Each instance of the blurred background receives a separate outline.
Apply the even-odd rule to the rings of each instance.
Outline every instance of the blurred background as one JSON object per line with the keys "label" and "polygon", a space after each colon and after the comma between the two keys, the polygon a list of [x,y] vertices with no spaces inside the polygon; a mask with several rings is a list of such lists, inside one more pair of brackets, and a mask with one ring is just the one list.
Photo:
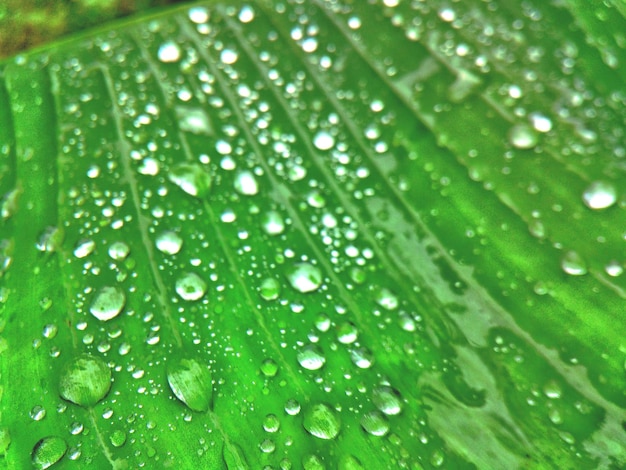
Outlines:
{"label": "blurred background", "polygon": [[183,0],[0,0],[0,59],[5,58],[38,45],[86,28],[102,24],[111,19],[127,16],[136,12],[167,5],[186,2]]}

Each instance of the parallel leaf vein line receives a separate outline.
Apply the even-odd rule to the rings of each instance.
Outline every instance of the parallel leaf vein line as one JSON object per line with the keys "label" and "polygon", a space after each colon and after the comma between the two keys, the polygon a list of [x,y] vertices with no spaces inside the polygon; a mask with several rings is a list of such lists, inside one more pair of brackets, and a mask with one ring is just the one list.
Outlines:
{"label": "parallel leaf vein line", "polygon": [[123,125],[121,118],[121,112],[115,101],[115,92],[113,82],[109,72],[104,66],[97,66],[102,72],[111,101],[112,107],[112,113],[115,123],[121,155],[120,160],[121,160],[124,177],[130,188],[133,205],[137,218],[137,224],[139,228],[143,245],[146,251],[149,263],[150,271],[154,282],[157,288],[157,298],[161,308],[162,314],[169,324],[177,346],[182,347],[182,339],[176,323],[173,318],[169,304],[166,295],[167,290],[161,276],[155,260],[154,250],[150,239],[148,235],[148,227],[141,210],[138,184],[129,162],[129,156],[132,149],[130,144],[124,137]]}
{"label": "parallel leaf vein line", "polygon": [[[298,387],[300,393],[304,394],[304,390],[299,386],[300,381],[289,362],[284,359],[282,352],[274,340],[274,336],[267,327],[260,311],[250,295],[248,287],[236,268],[237,265],[229,247],[217,223],[213,224],[218,240],[227,259],[229,267],[245,295],[246,301],[254,315],[257,322],[263,330],[274,350],[278,355],[286,368],[293,379],[293,383]],[[200,53],[216,78],[225,95],[231,104],[249,141],[254,145],[254,140],[240,111],[237,107],[230,91],[213,64],[212,60],[198,43],[193,33],[187,24],[183,20],[179,20],[180,25],[187,37],[195,43]],[[204,201],[203,206],[212,221],[217,221],[216,217],[208,202]],[[183,146],[186,153],[188,153],[188,148]],[[187,154],[187,158],[192,159],[191,155]]]}
{"label": "parallel leaf vein line", "polygon": [[107,445],[101,431],[96,418],[95,411],[91,407],[88,412],[91,423],[96,434],[98,443],[100,446],[105,457],[110,464],[112,469],[119,468],[115,460],[111,451]]}

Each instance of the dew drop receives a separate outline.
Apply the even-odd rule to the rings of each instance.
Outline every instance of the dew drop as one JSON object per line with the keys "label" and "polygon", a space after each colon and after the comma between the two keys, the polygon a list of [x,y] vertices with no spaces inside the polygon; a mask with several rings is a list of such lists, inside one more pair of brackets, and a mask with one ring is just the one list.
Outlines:
{"label": "dew drop", "polygon": [[364,468],[360,460],[352,455],[343,455],[339,461],[338,470],[363,470]]}
{"label": "dew drop", "polygon": [[335,139],[331,134],[326,131],[320,131],[313,137],[313,143],[316,148],[323,151],[328,150],[334,147],[335,143]]}
{"label": "dew drop", "polygon": [[167,63],[171,63],[179,61],[181,57],[181,51],[179,46],[175,42],[169,41],[160,45],[158,52],[158,59],[162,62]]}
{"label": "dew drop", "polygon": [[262,362],[261,367],[261,371],[265,377],[275,377],[278,372],[278,365],[273,359],[269,358],[267,358]]}
{"label": "dew drop", "polygon": [[351,344],[356,341],[358,336],[358,332],[355,325],[349,322],[345,322],[337,327],[337,339],[340,343],[345,344]]}
{"label": "dew drop", "polygon": [[126,297],[123,291],[119,287],[106,286],[98,290],[89,308],[91,314],[100,321],[108,321],[118,316],[124,307],[126,302]]}
{"label": "dew drop", "polygon": [[570,275],[579,276],[587,274],[587,266],[585,262],[582,258],[577,252],[573,251],[567,251],[561,260],[561,266],[564,272]]}
{"label": "dew drop", "polygon": [[316,404],[304,412],[303,425],[306,431],[315,437],[327,440],[333,439],[339,434],[341,427],[339,419],[335,411],[325,404]]}
{"label": "dew drop", "polygon": [[61,374],[59,385],[59,393],[62,398],[83,407],[92,407],[106,396],[110,390],[112,377],[111,370],[103,360],[99,358],[88,354],[84,354],[74,359],[65,366]]}
{"label": "dew drop", "polygon": [[317,370],[323,367],[326,361],[326,359],[321,349],[316,345],[306,345],[299,351],[297,355],[297,359],[300,365],[304,368],[308,370]]}
{"label": "dew drop", "polygon": [[246,170],[238,173],[235,178],[234,186],[236,191],[241,194],[251,196],[257,194],[259,189],[257,180],[252,172]]}
{"label": "dew drop", "polygon": [[189,408],[194,411],[204,412],[208,410],[211,404],[212,394],[213,390],[212,385],[212,376],[208,367],[200,364],[196,359],[182,358],[173,361],[168,364],[167,371],[167,380],[170,387],[175,396]]}
{"label": "dew drop", "polygon": [[239,17],[238,15],[239,20],[243,23],[249,23],[254,20],[255,17],[255,13],[251,6],[245,5],[247,6],[243,6],[239,13]]}
{"label": "dew drop", "polygon": [[62,230],[56,227],[50,227],[45,228],[41,234],[36,244],[36,248],[40,251],[45,252],[55,252],[61,245],[63,241],[64,235]]}
{"label": "dew drop", "polygon": [[281,288],[280,284],[276,279],[272,278],[268,278],[263,280],[260,287],[260,294],[263,299],[268,300],[273,300],[278,298],[281,292]]}
{"label": "dew drop", "polygon": [[172,255],[177,254],[181,249],[183,244],[183,240],[177,232],[171,231],[164,231],[159,234],[156,239],[156,246],[158,250],[165,254]]}
{"label": "dew drop", "polygon": [[206,23],[209,19],[209,13],[207,9],[203,7],[194,7],[189,10],[188,14],[189,18],[193,23],[198,24]]}
{"label": "dew drop", "polygon": [[595,210],[604,209],[613,205],[617,200],[617,194],[614,186],[610,183],[602,181],[595,181],[589,186],[585,190],[583,194],[583,200],[586,206]]}
{"label": "dew drop", "polygon": [[209,191],[211,184],[211,177],[200,164],[182,163],[171,168],[168,174],[168,179],[182,189],[186,193],[196,197],[204,197]]}
{"label": "dew drop", "polygon": [[73,252],[75,257],[79,258],[84,258],[90,254],[95,250],[96,245],[94,241],[89,239],[85,239],[78,241],[75,247]]}
{"label": "dew drop", "polygon": [[35,469],[42,470],[49,468],[61,460],[66,453],[68,448],[66,442],[62,438],[54,436],[50,436],[42,439],[37,442],[34,447],[31,456],[32,463]]}
{"label": "dew drop", "polygon": [[293,288],[304,293],[315,291],[322,285],[322,274],[319,268],[309,263],[299,263],[292,267],[287,276],[288,280]]}
{"label": "dew drop", "polygon": [[375,296],[375,300],[379,305],[387,310],[393,310],[397,308],[399,304],[398,298],[392,291],[387,288],[380,288],[376,290]]}
{"label": "dew drop", "polygon": [[373,354],[367,349],[362,347],[350,351],[351,360],[356,366],[362,369],[366,369],[372,366],[373,360]]}
{"label": "dew drop", "polygon": [[198,300],[205,295],[207,288],[207,283],[198,275],[192,272],[183,274],[176,280],[175,289],[177,293],[183,300],[192,301]]}
{"label": "dew drop", "polygon": [[360,423],[363,429],[368,433],[374,436],[382,437],[386,435],[389,431],[389,425],[387,420],[383,414],[378,411],[373,411],[363,415]]}
{"label": "dew drop", "polygon": [[538,142],[538,135],[536,130],[526,124],[517,124],[510,129],[509,134],[509,141],[512,146],[519,149],[530,149],[535,147]]}
{"label": "dew drop", "polygon": [[183,106],[179,106],[175,108],[178,125],[180,130],[186,132],[190,132],[197,135],[212,135],[213,131],[209,117],[206,111],[200,108],[190,108]]}
{"label": "dew drop", "polygon": [[46,414],[46,409],[39,405],[35,405],[31,410],[29,414],[31,418],[35,421],[40,421],[45,418]]}
{"label": "dew drop", "polygon": [[300,413],[301,407],[300,403],[297,400],[293,399],[288,399],[286,403],[285,404],[285,411],[288,415],[293,416],[294,416]]}
{"label": "dew drop", "polygon": [[111,433],[111,434],[109,438],[112,445],[117,448],[121,447],[125,444],[127,437],[125,432],[121,430],[116,430]]}
{"label": "dew drop", "polygon": [[265,213],[262,220],[262,225],[265,232],[269,235],[278,235],[284,232],[285,227],[285,223],[283,217],[279,212],[274,211],[270,211]]}
{"label": "dew drop", "polygon": [[391,387],[387,386],[379,386],[373,392],[373,403],[381,412],[387,415],[396,415],[400,413],[403,405],[401,397],[398,391]]}
{"label": "dew drop", "polygon": [[109,246],[108,253],[111,258],[117,261],[123,261],[129,255],[130,249],[128,245],[123,242],[119,241],[115,242]]}
{"label": "dew drop", "polygon": [[237,62],[238,58],[238,54],[235,50],[227,48],[221,51],[220,58],[221,62],[227,65],[231,65]]}
{"label": "dew drop", "polygon": [[265,418],[263,422],[263,427],[266,432],[273,433],[277,432],[280,428],[280,422],[277,416],[273,414],[268,414]]}

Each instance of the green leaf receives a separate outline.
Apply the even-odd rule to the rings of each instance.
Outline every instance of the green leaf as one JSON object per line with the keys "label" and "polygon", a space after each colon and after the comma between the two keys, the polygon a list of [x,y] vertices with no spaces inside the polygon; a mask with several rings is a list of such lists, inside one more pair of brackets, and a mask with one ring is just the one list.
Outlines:
{"label": "green leaf", "polygon": [[376,468],[622,468],[626,466],[626,308],[625,241],[626,10],[621,2],[445,1],[259,1],[243,3],[232,0],[181,7],[115,23],[0,63],[0,451],[6,468]]}

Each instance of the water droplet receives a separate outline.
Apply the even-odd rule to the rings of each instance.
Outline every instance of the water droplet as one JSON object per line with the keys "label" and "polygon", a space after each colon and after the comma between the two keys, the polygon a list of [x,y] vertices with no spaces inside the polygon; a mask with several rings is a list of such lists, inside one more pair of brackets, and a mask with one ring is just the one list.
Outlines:
{"label": "water droplet", "polygon": [[302,457],[302,466],[303,470],[327,470],[327,469],[322,460],[319,456],[312,454]]}
{"label": "water droplet", "polygon": [[256,195],[259,189],[257,181],[253,173],[246,170],[238,173],[235,179],[234,186],[237,192],[243,195]]}
{"label": "water droplet", "polygon": [[585,262],[582,258],[577,252],[573,251],[567,251],[561,260],[561,266],[564,272],[571,275],[578,276],[587,274],[587,266]]}
{"label": "water droplet", "polygon": [[45,252],[54,252],[60,247],[62,243],[64,238],[64,234],[62,230],[56,227],[47,227],[41,234],[36,244],[36,248],[40,251]]}
{"label": "water droplet", "polygon": [[221,62],[227,65],[231,65],[238,61],[238,54],[235,50],[227,48],[221,51],[220,58]]}
{"label": "water droplet", "polygon": [[337,327],[337,339],[340,343],[345,344],[350,344],[356,341],[358,336],[358,332],[355,325],[349,322],[345,322]]}
{"label": "water droplet", "polygon": [[116,430],[111,433],[111,434],[109,438],[111,443],[114,447],[121,447],[125,444],[127,437],[125,432],[121,430]]}
{"label": "water droplet", "polygon": [[276,279],[272,278],[268,278],[263,280],[260,287],[260,294],[263,299],[268,300],[273,300],[278,298],[281,292],[281,288],[280,284]]}
{"label": "water droplet", "polygon": [[623,266],[617,261],[613,260],[606,264],[605,268],[605,272],[610,276],[613,277],[617,277],[623,274],[624,270]]}
{"label": "water droplet", "polygon": [[125,305],[126,297],[123,291],[119,287],[106,286],[98,290],[89,308],[91,314],[99,320],[104,321],[108,321],[116,317],[121,312]]}
{"label": "water droplet", "polygon": [[328,150],[334,147],[335,143],[335,138],[329,133],[325,131],[320,131],[313,137],[313,143],[316,148],[323,151]]}
{"label": "water droplet", "polygon": [[268,414],[265,418],[263,422],[263,427],[266,432],[274,433],[278,431],[280,428],[280,422],[277,416],[273,414]]}
{"label": "water droplet", "polygon": [[261,365],[261,372],[267,377],[275,377],[278,371],[278,365],[273,359],[269,358],[263,361]]}
{"label": "water droplet", "polygon": [[373,354],[367,348],[362,347],[350,351],[351,360],[356,366],[362,369],[366,369],[372,366],[373,360]]}
{"label": "water droplet", "polygon": [[380,411],[387,415],[398,415],[402,410],[403,403],[399,392],[393,388],[388,386],[379,386],[373,392],[373,403]]}
{"label": "water droplet", "polygon": [[352,455],[343,455],[339,461],[338,470],[363,470],[364,468],[360,460]]}
{"label": "water droplet", "polygon": [[207,288],[207,284],[201,277],[194,273],[189,272],[181,275],[177,280],[175,285],[175,289],[177,293],[183,300],[194,301],[199,299],[205,295]]}
{"label": "water droplet", "polygon": [[273,440],[269,439],[264,439],[260,444],[259,446],[260,450],[264,453],[271,453],[275,451],[276,446]]}
{"label": "water droplet", "polygon": [[183,244],[183,240],[177,232],[171,231],[164,231],[159,234],[156,239],[156,245],[157,249],[163,253],[170,255],[177,254],[181,249]]}
{"label": "water droplet", "polygon": [[10,433],[8,429],[4,427],[0,427],[0,455],[1,455],[5,454],[11,443],[11,438]]}
{"label": "water droplet", "polygon": [[181,57],[181,49],[175,42],[169,41],[160,45],[158,52],[158,59],[162,62],[167,63],[171,63],[179,61]]}
{"label": "water droplet", "polygon": [[326,440],[333,439],[339,434],[341,427],[339,419],[335,411],[325,404],[316,404],[304,412],[303,425],[306,431],[317,438]]}
{"label": "water droplet", "polygon": [[89,239],[85,239],[78,241],[76,245],[73,254],[78,258],[83,258],[87,256],[92,253],[95,249],[96,245],[94,241]]}
{"label": "water droplet", "polygon": [[376,436],[380,437],[386,435],[389,431],[389,425],[387,420],[383,414],[378,411],[373,411],[363,415],[360,423],[363,429],[370,434]]}
{"label": "water droplet", "polygon": [[286,403],[285,404],[285,411],[288,415],[293,416],[297,415],[300,411],[301,410],[301,406],[299,402],[297,400],[293,399],[288,399]]}
{"label": "water droplet", "polygon": [[175,396],[189,408],[194,411],[204,412],[208,410],[211,404],[213,388],[212,385],[212,376],[208,367],[199,363],[196,359],[181,358],[183,359],[174,360],[168,364],[167,373],[167,379],[170,387]]}
{"label": "water droplet", "polygon": [[275,211],[270,211],[265,213],[263,217],[262,224],[264,231],[269,235],[277,235],[283,233],[285,228],[285,223],[281,214]]}
{"label": "water droplet", "polygon": [[595,210],[608,208],[617,202],[617,195],[615,187],[610,183],[602,181],[595,181],[583,192],[583,200],[586,206]]}
{"label": "water droplet", "polygon": [[35,405],[31,410],[29,414],[30,414],[31,419],[35,420],[36,421],[40,421],[45,418],[46,414],[46,409],[39,405]]}
{"label": "water droplet", "polygon": [[74,359],[66,365],[61,374],[59,385],[59,393],[62,398],[83,407],[92,407],[106,396],[110,390],[112,377],[111,370],[108,366],[102,359],[88,354],[84,354]]}
{"label": "water droplet", "polygon": [[189,18],[193,23],[198,24],[206,23],[209,19],[209,13],[207,8],[201,7],[193,7],[189,9],[188,14]]}
{"label": "water droplet", "polygon": [[535,147],[538,142],[538,136],[537,131],[527,124],[518,124],[513,126],[509,132],[509,141],[512,146],[519,149],[530,149]]}
{"label": "water droplet", "polygon": [[204,197],[209,191],[211,184],[211,178],[203,166],[199,164],[181,163],[171,168],[168,174],[168,179],[182,189],[186,193],[196,197]]}
{"label": "water droplet", "polygon": [[212,135],[213,131],[209,116],[205,110],[200,108],[192,108],[185,106],[177,106],[175,109],[175,113],[177,118],[177,122],[180,130],[186,132],[190,132],[197,135]]}
{"label": "water droplet", "polygon": [[287,276],[292,287],[297,290],[304,293],[315,291],[322,285],[322,274],[319,268],[309,263],[299,263],[292,267]]}
{"label": "water droplet", "polygon": [[109,246],[108,253],[111,258],[117,261],[123,261],[129,255],[130,249],[128,245],[123,242],[119,241],[115,242]]}
{"label": "water droplet", "polygon": [[375,296],[375,300],[379,305],[387,310],[393,310],[397,308],[399,304],[397,296],[390,290],[386,288],[380,288],[376,290]]}
{"label": "water droplet", "polygon": [[255,16],[255,13],[251,6],[246,5],[241,8],[238,18],[243,23],[248,23],[254,20]]}
{"label": "water droplet", "polygon": [[67,446],[66,441],[59,437],[51,436],[42,439],[37,442],[34,447],[31,456],[33,466],[38,470],[43,470],[49,468],[61,460],[67,451]]}
{"label": "water droplet", "polygon": [[534,128],[536,130],[539,132],[545,133],[549,132],[552,128],[552,121],[546,116],[539,113],[532,113],[530,116],[531,121]]}
{"label": "water droplet", "polygon": [[316,345],[306,345],[298,352],[297,359],[301,366],[308,370],[317,370],[324,366],[326,359],[321,349]]}

